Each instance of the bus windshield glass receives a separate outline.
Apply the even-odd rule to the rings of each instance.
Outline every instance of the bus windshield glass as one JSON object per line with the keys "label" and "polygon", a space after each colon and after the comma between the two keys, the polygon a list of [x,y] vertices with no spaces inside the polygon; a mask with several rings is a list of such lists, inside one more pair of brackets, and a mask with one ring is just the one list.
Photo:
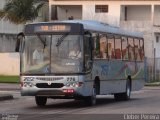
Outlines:
{"label": "bus windshield glass", "polygon": [[21,73],[26,74],[46,74],[53,73],[57,74],[74,73],[78,73],[82,72],[82,69],[83,65],[82,66],[83,60],[82,55],[83,51],[82,44],[82,35],[71,35],[67,34],[55,35],[43,35],[37,34],[39,35],[27,36],[26,37],[23,43],[21,58],[22,59],[21,64]]}

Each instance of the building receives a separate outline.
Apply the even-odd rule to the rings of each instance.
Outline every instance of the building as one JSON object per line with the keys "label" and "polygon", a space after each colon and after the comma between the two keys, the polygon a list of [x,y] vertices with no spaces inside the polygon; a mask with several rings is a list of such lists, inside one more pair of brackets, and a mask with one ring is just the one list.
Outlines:
{"label": "building", "polygon": [[[22,25],[17,25],[13,24],[10,22],[3,19],[1,20],[0,21],[0,52],[13,52],[15,51],[15,47],[16,37],[18,33],[23,31],[23,29],[24,25],[20,24]],[[45,6],[41,11],[39,14],[39,17],[33,22],[42,21],[48,21],[48,6]],[[6,2],[6,0],[1,0],[0,3],[0,9],[4,9],[3,8]]]}
{"label": "building", "polygon": [[52,21],[57,20],[76,19],[91,20],[95,20],[107,23],[115,26],[122,27],[125,29],[133,31],[138,31],[143,32],[145,41],[145,53],[148,58],[160,58],[160,4],[159,0],[49,0],[49,19]]}

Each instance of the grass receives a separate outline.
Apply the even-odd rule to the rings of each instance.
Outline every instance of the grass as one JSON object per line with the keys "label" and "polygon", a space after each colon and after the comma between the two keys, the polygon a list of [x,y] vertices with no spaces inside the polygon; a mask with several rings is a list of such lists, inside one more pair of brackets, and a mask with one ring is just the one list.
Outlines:
{"label": "grass", "polygon": [[19,76],[6,76],[0,75],[0,83],[18,83],[19,81]]}

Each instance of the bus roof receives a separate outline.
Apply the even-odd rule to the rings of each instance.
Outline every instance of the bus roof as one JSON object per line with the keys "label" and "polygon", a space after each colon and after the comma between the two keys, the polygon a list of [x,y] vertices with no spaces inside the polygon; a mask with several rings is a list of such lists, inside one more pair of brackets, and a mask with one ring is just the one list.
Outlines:
{"label": "bus roof", "polygon": [[135,32],[134,30],[134,32],[122,29],[119,27],[112,26],[108,24],[96,21],[90,20],[65,20],[67,21],[63,21],[61,22],[70,23],[78,23],[83,24],[85,30],[95,31],[98,32],[98,31],[112,34],[122,35],[132,37],[143,38],[143,34],[140,32]]}
{"label": "bus roof", "polygon": [[34,25],[38,24],[53,23],[72,23],[70,24],[75,23],[82,24],[85,30],[93,31],[96,32],[100,32],[112,34],[121,35],[130,37],[143,38],[143,34],[140,32],[135,32],[122,29],[119,27],[112,26],[108,24],[96,21],[90,20],[67,20],[63,21],[59,21],[51,22],[46,22],[32,23],[30,23]]}

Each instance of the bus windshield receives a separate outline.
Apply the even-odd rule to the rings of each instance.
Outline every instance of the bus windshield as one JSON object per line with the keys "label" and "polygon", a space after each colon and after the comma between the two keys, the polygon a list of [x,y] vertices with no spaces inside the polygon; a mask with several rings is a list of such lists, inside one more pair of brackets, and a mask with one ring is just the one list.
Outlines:
{"label": "bus windshield", "polygon": [[21,58],[21,73],[26,74],[42,74],[53,73],[57,74],[74,73],[78,73],[82,72],[83,63],[83,59],[82,52],[83,54],[82,41],[82,35],[71,35],[67,34],[55,35],[41,35],[37,34],[39,35],[26,36],[24,42],[23,42]]}

